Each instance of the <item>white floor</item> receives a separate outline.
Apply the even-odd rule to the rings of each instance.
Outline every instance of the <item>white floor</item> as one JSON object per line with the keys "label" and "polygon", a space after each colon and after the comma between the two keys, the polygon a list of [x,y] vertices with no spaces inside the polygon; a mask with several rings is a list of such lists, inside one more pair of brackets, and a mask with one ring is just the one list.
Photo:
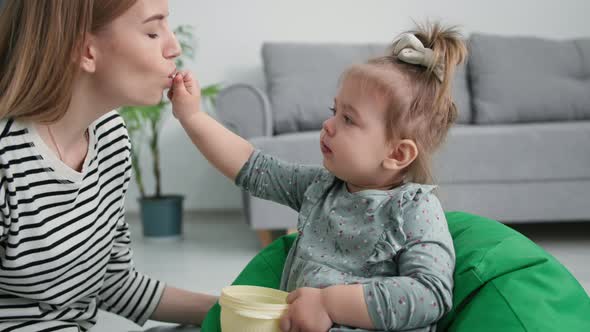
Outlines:
{"label": "white floor", "polygon": [[[128,217],[131,227],[136,266],[139,270],[171,285],[195,291],[219,295],[221,288],[229,284],[249,261],[259,250],[256,234],[245,223],[242,216],[234,212],[190,215],[185,219],[184,238],[181,242],[149,242],[142,238],[141,226],[136,216]],[[513,226],[518,230],[532,239],[551,253],[567,267],[590,294],[590,223],[561,225],[551,224],[541,224]],[[112,314],[101,312],[98,323],[93,331],[100,332],[140,331],[148,329],[152,332],[156,332],[156,326],[170,325],[152,321],[141,327]],[[197,331],[197,329],[186,329],[192,331]]]}

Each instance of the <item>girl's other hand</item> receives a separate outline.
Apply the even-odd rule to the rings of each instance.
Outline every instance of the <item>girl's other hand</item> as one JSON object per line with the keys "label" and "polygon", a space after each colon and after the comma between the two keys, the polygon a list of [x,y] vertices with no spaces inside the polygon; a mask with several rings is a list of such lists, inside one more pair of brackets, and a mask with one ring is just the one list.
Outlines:
{"label": "girl's other hand", "polygon": [[333,323],[324,304],[322,297],[322,290],[315,288],[300,288],[288,294],[287,301],[289,307],[288,312],[281,318],[280,327],[283,332],[291,332],[295,331],[308,332],[326,332],[332,327]]}

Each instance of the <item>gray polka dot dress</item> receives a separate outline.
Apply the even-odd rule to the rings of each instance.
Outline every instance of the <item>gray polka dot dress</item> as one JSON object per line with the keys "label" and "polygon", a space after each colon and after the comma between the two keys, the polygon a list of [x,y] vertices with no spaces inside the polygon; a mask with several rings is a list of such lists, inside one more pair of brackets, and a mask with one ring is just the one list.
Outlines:
{"label": "gray polka dot dress", "polygon": [[[442,207],[433,192],[434,186],[407,183],[388,191],[368,190],[352,193],[348,191],[346,184],[322,167],[287,163],[256,150],[240,171],[236,179],[236,184],[256,197],[271,200],[291,207],[299,212],[298,227],[299,236],[288,254],[282,277],[281,288],[287,292],[302,287],[322,288],[338,284],[362,284],[366,303],[375,328],[379,331],[436,331],[436,322],[452,307],[452,293],[455,256],[452,241]],[[364,331],[356,328],[335,325],[330,331]]]}

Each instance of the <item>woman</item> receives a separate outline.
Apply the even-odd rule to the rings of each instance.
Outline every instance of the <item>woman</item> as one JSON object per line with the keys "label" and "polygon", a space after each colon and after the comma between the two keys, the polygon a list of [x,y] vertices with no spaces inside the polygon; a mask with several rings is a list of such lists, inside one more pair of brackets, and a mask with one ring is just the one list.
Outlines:
{"label": "woman", "polygon": [[199,324],[216,298],[170,287],[137,272],[132,265],[128,225],[124,220],[124,198],[131,175],[130,143],[124,123],[114,110],[125,105],[151,105],[159,102],[165,89],[170,88],[175,71],[174,61],[181,49],[167,23],[168,0],[101,0],[69,1],[7,0],[0,15],[0,215],[0,331],[58,330],[85,331],[95,325],[98,309],[108,310],[142,324],[148,319]]}

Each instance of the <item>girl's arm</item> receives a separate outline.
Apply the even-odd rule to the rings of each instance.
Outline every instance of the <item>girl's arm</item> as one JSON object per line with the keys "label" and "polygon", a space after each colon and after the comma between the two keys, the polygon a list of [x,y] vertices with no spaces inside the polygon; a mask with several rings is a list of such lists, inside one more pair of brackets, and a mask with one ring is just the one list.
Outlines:
{"label": "girl's arm", "polygon": [[242,189],[257,197],[286,205],[298,211],[305,199],[304,194],[309,186],[323,173],[323,169],[316,165],[303,165],[285,162],[274,157],[263,153],[257,153],[254,148],[249,142],[227,129],[207,114],[200,111],[200,89],[197,82],[193,79],[190,73],[176,76],[169,96],[173,104],[173,112],[178,119],[193,142],[205,157],[218,169]]}
{"label": "girl's arm", "polygon": [[201,111],[200,87],[197,81],[193,79],[191,73],[180,73],[173,79],[173,86],[168,95],[172,102],[174,114],[178,119],[192,141],[206,158],[221,172],[234,182],[240,170],[247,161],[254,150],[253,146],[247,141],[229,130],[207,114]]}
{"label": "girl's arm", "polygon": [[335,323],[342,325],[351,326],[369,330],[373,330],[374,326],[368,312],[364,297],[363,288],[359,283],[358,285],[335,285],[322,289],[305,287],[297,289],[289,294],[286,301],[290,304],[288,313],[281,318],[280,327],[283,332],[289,332],[294,330],[307,331],[327,331]]}
{"label": "girl's arm", "polygon": [[331,317],[332,321],[341,325],[352,326],[358,327],[364,329],[372,330],[375,328],[369,315],[367,306],[365,300],[364,293],[362,285],[359,284],[355,285],[335,285],[322,289],[322,298],[329,316]]}

